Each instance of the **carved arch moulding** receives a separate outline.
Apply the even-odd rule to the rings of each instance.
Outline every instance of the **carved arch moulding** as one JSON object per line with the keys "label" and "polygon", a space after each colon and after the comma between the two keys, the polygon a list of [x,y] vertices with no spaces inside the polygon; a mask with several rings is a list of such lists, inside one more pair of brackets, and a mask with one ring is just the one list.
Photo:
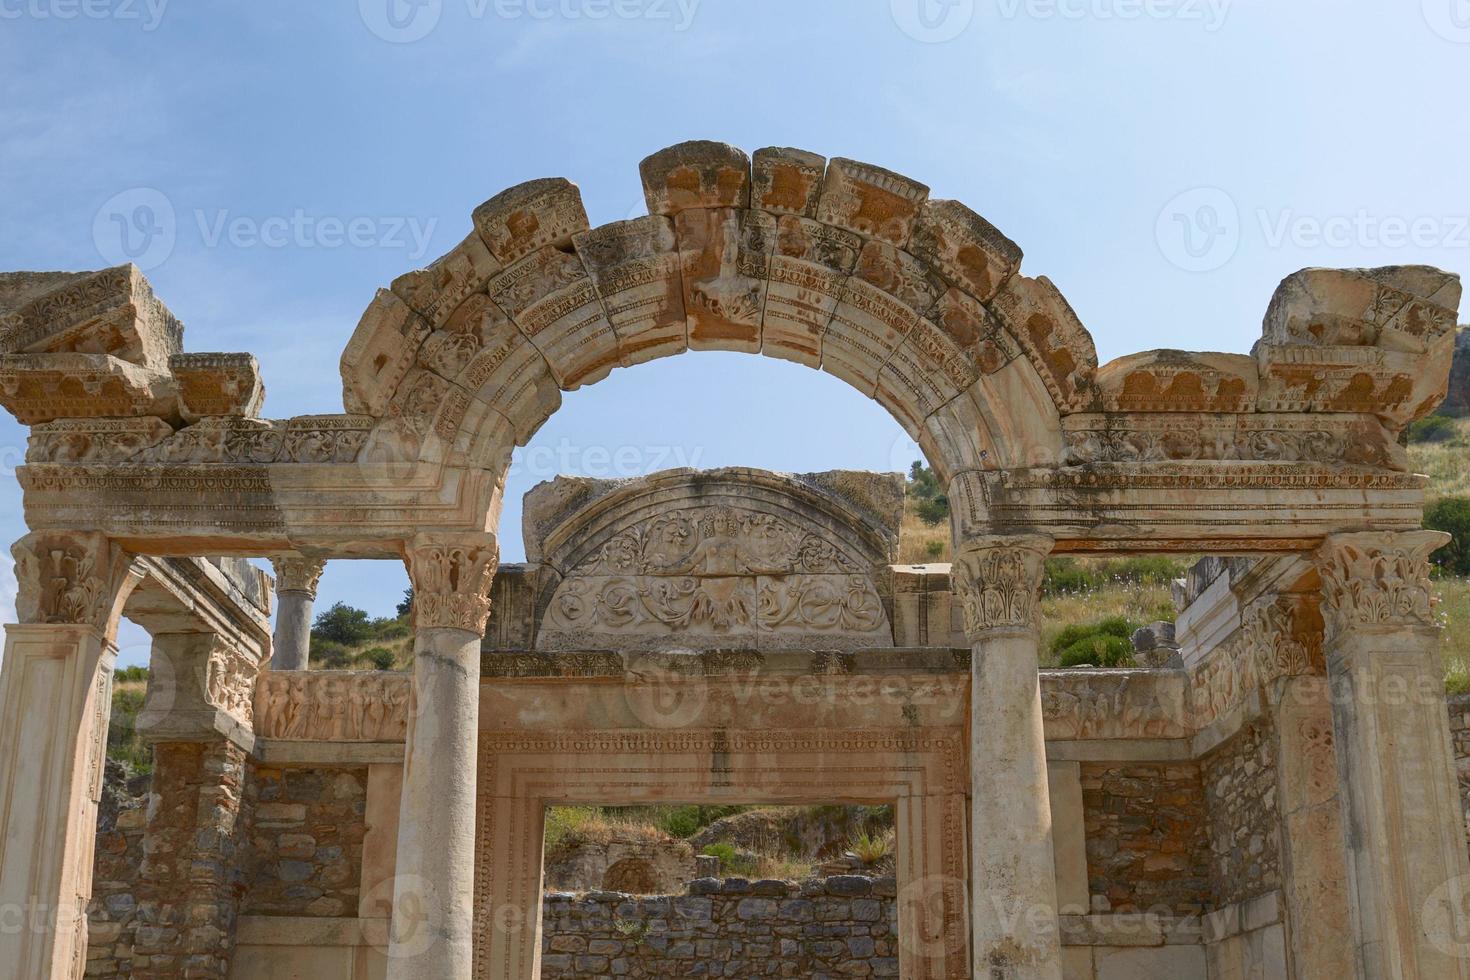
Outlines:
{"label": "carved arch moulding", "polygon": [[373,297],[342,355],[343,413],[261,419],[263,384],[251,354],[184,353],[183,328],[133,266],[80,273],[14,273],[0,276],[0,403],[32,428],[26,464],[18,470],[31,529],[100,531],[136,553],[397,557],[414,534],[496,531],[509,454],[560,407],[561,393],[594,383],[615,369],[690,351],[733,349],[797,362],[835,375],[882,404],[917,441],[950,488],[958,536],[1036,533],[1055,539],[1057,550],[1309,551],[1334,532],[1418,527],[1425,481],[1409,472],[1397,434],[1440,401],[1446,388],[1461,289],[1456,276],[1426,267],[1303,271],[1286,278],[1269,304],[1261,338],[1249,355],[1150,350],[1098,366],[1093,340],[1050,280],[1021,274],[1021,248],[963,203],[932,199],[925,184],[872,165],[780,147],[747,153],[719,142],[688,142],[654,153],[640,166],[649,215],[591,228],[576,185],[562,178],[533,179],[476,207],[468,237],[429,267],[402,275]]}

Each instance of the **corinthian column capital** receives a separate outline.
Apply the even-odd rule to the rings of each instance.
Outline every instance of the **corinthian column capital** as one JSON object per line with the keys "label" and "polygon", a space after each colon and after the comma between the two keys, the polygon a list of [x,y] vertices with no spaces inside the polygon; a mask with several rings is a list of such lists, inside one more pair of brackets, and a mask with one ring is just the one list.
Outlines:
{"label": "corinthian column capital", "polygon": [[277,593],[295,592],[304,594],[315,600],[320,579],[325,567],[325,560],[295,556],[277,556],[270,559],[276,578]]}
{"label": "corinthian column capital", "polygon": [[1035,631],[1039,626],[1039,601],[1045,561],[1053,546],[1052,539],[1039,535],[975,537],[959,543],[953,567],[953,589],[962,606],[966,636],[973,642],[994,633]]}
{"label": "corinthian column capital", "polygon": [[1339,635],[1355,629],[1422,627],[1434,627],[1429,555],[1450,539],[1444,532],[1426,531],[1349,533],[1329,536],[1316,554],[1316,564],[1322,583],[1322,612],[1329,635]]}
{"label": "corinthian column capital", "polygon": [[89,626],[108,639],[114,636],[125,599],[144,575],[130,556],[101,533],[37,532],[22,538],[12,547],[18,587],[16,607],[21,622],[31,624],[68,624]]}
{"label": "corinthian column capital", "polygon": [[495,534],[484,533],[476,535],[420,535],[411,541],[405,551],[405,559],[414,591],[413,608],[416,629],[438,628],[458,629],[483,635],[490,608],[489,596],[492,580],[498,566],[498,544]]}

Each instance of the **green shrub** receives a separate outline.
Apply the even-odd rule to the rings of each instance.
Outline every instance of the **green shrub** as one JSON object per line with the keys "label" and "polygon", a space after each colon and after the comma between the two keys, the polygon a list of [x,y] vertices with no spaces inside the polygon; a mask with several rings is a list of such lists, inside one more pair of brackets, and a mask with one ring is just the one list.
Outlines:
{"label": "green shrub", "polygon": [[114,690],[107,742],[107,756],[124,764],[131,772],[140,773],[151,772],[153,763],[151,747],[138,736],[136,728],[137,717],[142,709],[145,698],[144,692],[137,690]]}
{"label": "green shrub", "polygon": [[719,858],[722,873],[748,876],[756,873],[759,864],[754,857],[738,852],[733,845],[727,842],[717,842],[703,847],[701,854]]}
{"label": "green shrub", "polygon": [[1457,434],[1457,426],[1452,418],[1435,413],[1413,422],[1407,430],[1407,440],[1411,443],[1434,443],[1448,441]]}
{"label": "green shrub", "polygon": [[1442,548],[1432,554],[1431,559],[1440,569],[1451,574],[1462,576],[1470,575],[1470,497],[1445,497],[1434,501],[1425,509],[1424,524],[1426,528],[1448,532],[1452,539]]}
{"label": "green shrub", "polygon": [[1062,630],[1052,641],[1051,651],[1059,666],[1066,668],[1079,666],[1118,667],[1135,666],[1131,636],[1140,626],[1122,617],[1110,617],[1092,624],[1072,624]]}
{"label": "green shrub", "polygon": [[942,557],[946,546],[945,542],[941,540],[930,540],[925,545],[925,553],[928,558],[935,559]]}
{"label": "green shrub", "polygon": [[545,819],[545,847],[547,851],[554,851],[572,834],[580,831],[588,825],[603,819],[601,807],[591,806],[559,806],[547,808]]}
{"label": "green shrub", "polygon": [[319,639],[314,636],[309,651],[309,658],[322,669],[339,670],[347,669],[353,662],[354,657],[350,648],[337,641],[325,639]]}
{"label": "green shrub", "polygon": [[672,807],[656,815],[654,824],[671,836],[684,839],[690,838],[718,820],[742,812],[748,808],[741,806],[723,806],[682,805]]}
{"label": "green shrub", "polygon": [[149,677],[148,668],[143,666],[131,666],[115,670],[115,681],[119,683],[136,682],[146,682]]}
{"label": "green shrub", "polygon": [[396,665],[396,655],[390,648],[379,646],[375,646],[363,652],[359,657],[361,661],[372,665],[377,671],[392,671]]}

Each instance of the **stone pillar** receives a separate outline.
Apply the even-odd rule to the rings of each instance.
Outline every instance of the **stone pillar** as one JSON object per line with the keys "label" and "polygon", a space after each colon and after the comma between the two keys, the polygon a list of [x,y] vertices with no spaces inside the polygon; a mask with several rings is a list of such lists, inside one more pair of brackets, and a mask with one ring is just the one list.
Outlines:
{"label": "stone pillar", "polygon": [[278,607],[271,665],[272,670],[306,670],[309,666],[310,633],[313,621],[313,607],[320,578],[325,566],[325,560],[284,556],[271,559],[275,573]]}
{"label": "stone pillar", "polygon": [[1061,980],[1056,879],[1038,671],[1039,593],[1045,560],[1053,542],[1042,536],[972,538],[959,543],[954,566],[955,595],[962,605],[966,636],[972,645],[971,742],[971,879],[974,976],[991,980]]}
{"label": "stone pillar", "polygon": [[6,976],[18,980],[80,978],[86,963],[88,899],[111,698],[116,629],[124,601],[142,576],[126,555],[100,534],[30,534],[14,546],[21,626],[7,625],[5,655],[0,674],[0,908],[8,918],[0,929],[0,963]]}
{"label": "stone pillar", "polygon": [[1439,629],[1433,617],[1428,555],[1449,538],[1440,532],[1342,533],[1328,538],[1317,554],[1317,565],[1322,582],[1327,661],[1341,789],[1351,922],[1357,976],[1366,980],[1446,980],[1470,977],[1470,931],[1465,920],[1470,875],[1447,721]]}
{"label": "stone pillar", "polygon": [[1323,652],[1323,622],[1316,594],[1287,594],[1262,597],[1242,612],[1242,627],[1263,693],[1275,740],[1283,888],[1292,976],[1297,980],[1344,980],[1354,975],[1353,936],[1342,924],[1349,921],[1348,884],[1331,699]]}
{"label": "stone pillar", "polygon": [[421,977],[470,978],[474,951],[474,886],[480,646],[489,612],[489,593],[499,556],[493,534],[447,537],[419,536],[410,543],[405,556],[414,591],[415,659],[400,812],[387,980],[416,980]]}

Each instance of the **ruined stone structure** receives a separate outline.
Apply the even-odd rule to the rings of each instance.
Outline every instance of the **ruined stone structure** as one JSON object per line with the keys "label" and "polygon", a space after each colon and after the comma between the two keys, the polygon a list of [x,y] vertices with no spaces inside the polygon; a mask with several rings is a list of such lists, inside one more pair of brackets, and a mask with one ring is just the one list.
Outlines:
{"label": "ruined stone structure", "polygon": [[[532,978],[544,962],[540,860],[544,808],[561,802],[891,802],[897,814],[894,954],[903,978],[1470,977],[1466,850],[1426,559],[1444,536],[1420,530],[1425,479],[1408,472],[1398,433],[1444,398],[1461,289],[1456,277],[1425,267],[1297,272],[1277,289],[1251,355],[1148,351],[1099,366],[1090,336],[1052,283],[1020,274],[1021,250],[981,217],[901,174],[796,150],[689,143],[643,161],[649,216],[590,229],[575,186],[557,178],[521,184],[475,209],[471,234],[445,258],[378,291],[342,356],[343,414],[262,419],[259,368],[248,354],[184,354],[182,328],[131,266],[90,273],[20,273],[0,278],[0,402],[32,430],[21,482],[30,534],[16,544],[20,624],[7,627],[0,707],[0,899],[27,927],[0,930],[0,961],[25,980],[83,975]],[[710,349],[758,352],[828,371],[880,402],[922,445],[953,505],[954,567],[893,565],[897,484],[856,474],[672,473],[625,485],[559,480],[528,501],[527,568],[498,570],[499,511],[508,461],[573,389],[654,358]],[[1037,674],[1038,589],[1047,555],[1179,552],[1235,556],[1196,581],[1176,634],[1182,667]],[[404,560],[416,592],[413,676],[293,671],[318,562],[355,557]],[[147,731],[159,763],[149,807],[106,833],[108,880],[93,873],[113,637],[123,614],[154,633]],[[269,593],[261,576],[202,556],[271,558],[295,612],[278,623],[282,659],[270,670]]]}

